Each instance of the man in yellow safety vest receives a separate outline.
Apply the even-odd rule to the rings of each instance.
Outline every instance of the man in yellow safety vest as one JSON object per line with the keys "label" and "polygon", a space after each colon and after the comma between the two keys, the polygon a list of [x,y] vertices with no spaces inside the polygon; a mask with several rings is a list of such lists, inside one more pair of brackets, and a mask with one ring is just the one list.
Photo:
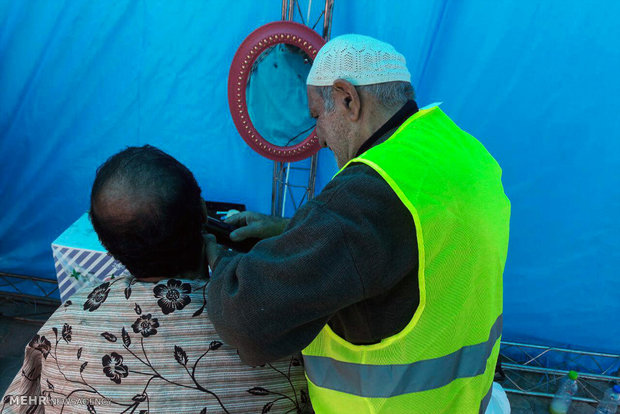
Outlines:
{"label": "man in yellow safety vest", "polygon": [[418,110],[404,57],[390,45],[366,36],[345,34],[330,41],[318,52],[307,80],[309,109],[315,120],[320,145],[332,149],[340,170],[320,194],[297,211],[290,221],[247,211],[231,217],[228,222],[242,226],[230,236],[239,240],[249,237],[263,238],[248,254],[226,252],[212,241],[206,246],[213,273],[207,289],[207,309],[220,336],[237,348],[244,362],[259,365],[302,350],[312,404],[317,413],[484,413],[488,404],[502,330],[502,277],[508,246],[510,204],[502,188],[500,167],[479,141],[459,128],[438,106]]}

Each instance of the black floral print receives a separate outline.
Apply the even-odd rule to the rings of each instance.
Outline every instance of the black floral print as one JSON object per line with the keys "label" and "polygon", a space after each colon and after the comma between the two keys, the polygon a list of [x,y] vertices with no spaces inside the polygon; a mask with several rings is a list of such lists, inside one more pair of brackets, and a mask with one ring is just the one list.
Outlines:
{"label": "black floral print", "polygon": [[174,279],[169,279],[167,285],[159,284],[154,287],[153,291],[156,298],[159,298],[158,303],[163,313],[167,315],[177,310],[181,310],[191,302],[191,298],[187,295],[191,293],[191,287],[189,283],[182,283],[181,281]]}
{"label": "black floral print", "polygon": [[67,343],[71,342],[72,336],[72,328],[69,324],[65,323],[63,326],[62,331],[62,337]]}
{"label": "black floral print", "polygon": [[175,344],[174,351],[174,356],[176,361],[180,364],[184,366],[186,366],[188,362],[188,358],[186,352],[180,347],[176,345]]}
{"label": "black floral print", "polygon": [[136,321],[131,325],[135,333],[139,333],[146,337],[157,334],[157,328],[160,326],[157,318],[152,318],[152,314],[145,314],[147,315],[142,315],[136,319]]}
{"label": "black floral print", "polygon": [[[41,395],[66,401],[85,398],[80,412],[96,413],[103,412],[152,414],[163,412],[180,403],[184,411],[233,413],[302,412],[310,407],[305,390],[305,381],[297,359],[258,368],[248,368],[244,373],[236,351],[221,342],[208,318],[197,318],[206,307],[205,289],[208,283],[180,280],[166,280],[158,284],[134,283],[127,277],[120,277],[77,295],[73,301],[86,306],[61,307],[30,342],[25,363],[7,393],[13,395]],[[229,365],[243,374],[230,379],[230,388],[223,386],[229,380],[206,374],[227,369]],[[177,395],[184,395],[181,401],[169,399]],[[65,402],[57,408],[67,413]],[[105,302],[104,311],[93,312]],[[101,411],[96,399],[103,399]],[[35,412],[37,406],[32,406],[30,411]]]}
{"label": "black floral print", "polygon": [[97,287],[89,294],[86,302],[84,303],[83,308],[85,310],[94,311],[100,307],[104,303],[107,298],[109,292],[110,282],[105,282]]}
{"label": "black floral print", "polygon": [[37,333],[30,342],[28,346],[37,350],[41,352],[46,359],[49,354],[51,349],[51,342],[44,337],[46,336],[39,336]]}
{"label": "black floral print", "polygon": [[109,377],[111,381],[115,382],[117,384],[121,384],[121,378],[124,378],[128,376],[128,370],[127,366],[122,364],[123,360],[122,356],[115,352],[113,352],[109,355],[105,354],[102,359],[103,371],[107,377]]}

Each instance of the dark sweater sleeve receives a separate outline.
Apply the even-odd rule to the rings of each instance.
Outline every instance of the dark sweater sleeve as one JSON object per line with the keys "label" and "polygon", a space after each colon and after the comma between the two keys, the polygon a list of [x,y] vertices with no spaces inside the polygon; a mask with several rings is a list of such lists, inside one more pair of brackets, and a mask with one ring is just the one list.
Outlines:
{"label": "dark sweater sleeve", "polygon": [[282,235],[261,241],[247,254],[223,255],[214,269],[207,290],[207,311],[218,332],[226,342],[238,348],[241,358],[250,365],[259,365],[298,352],[309,344],[334,314],[341,310],[388,291],[411,270],[411,244],[403,246],[399,232],[405,234],[414,232],[412,227],[402,223],[403,218],[410,214],[383,180],[371,169],[364,165],[352,165],[333,179],[317,197],[298,210]]}

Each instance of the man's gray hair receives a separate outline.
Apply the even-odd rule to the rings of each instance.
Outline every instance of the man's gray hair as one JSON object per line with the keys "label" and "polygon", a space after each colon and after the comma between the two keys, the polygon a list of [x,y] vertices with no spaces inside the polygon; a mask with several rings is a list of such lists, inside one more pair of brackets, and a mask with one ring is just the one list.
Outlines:
{"label": "man's gray hair", "polygon": [[[390,82],[366,85],[356,86],[358,93],[363,91],[375,97],[381,105],[387,109],[395,109],[400,107],[405,104],[408,100],[413,100],[415,96],[412,85],[408,82],[398,81]],[[330,112],[334,109],[334,102],[332,94],[332,86],[316,86],[317,91],[323,100],[325,111]]]}

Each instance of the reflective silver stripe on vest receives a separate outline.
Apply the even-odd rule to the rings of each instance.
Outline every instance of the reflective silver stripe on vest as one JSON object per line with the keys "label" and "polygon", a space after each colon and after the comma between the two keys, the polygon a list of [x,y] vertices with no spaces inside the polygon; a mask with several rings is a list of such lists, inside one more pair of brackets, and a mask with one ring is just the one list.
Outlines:
{"label": "reflective silver stripe on vest", "polygon": [[442,357],[414,362],[410,364],[376,365],[361,364],[338,361],[328,357],[304,355],[306,373],[309,379],[316,386],[368,398],[386,398],[403,394],[426,391],[444,386],[459,378],[472,377],[479,375],[485,372],[487,361],[495,344],[502,334],[502,314],[495,321],[490,331],[489,339],[485,342],[474,345],[466,346],[452,353]]}

